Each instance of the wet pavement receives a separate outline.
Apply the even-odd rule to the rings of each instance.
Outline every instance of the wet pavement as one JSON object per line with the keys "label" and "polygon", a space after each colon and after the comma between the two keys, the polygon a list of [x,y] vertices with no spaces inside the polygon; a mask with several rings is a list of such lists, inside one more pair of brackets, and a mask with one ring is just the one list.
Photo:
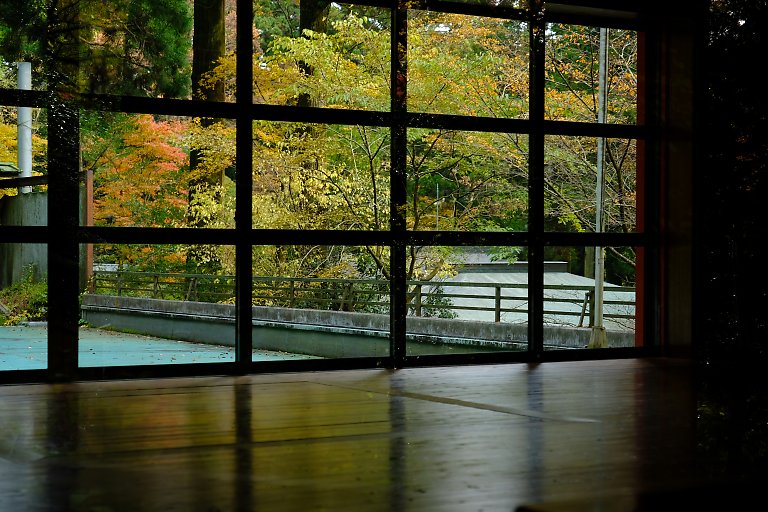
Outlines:
{"label": "wet pavement", "polygon": [[[79,366],[88,367],[188,363],[230,362],[235,360],[235,351],[234,347],[177,341],[91,328],[81,326],[79,340]],[[47,326],[43,323],[15,326],[0,326],[0,370],[16,370],[45,369],[47,365]],[[253,361],[310,359],[312,356],[269,351],[253,350]]]}

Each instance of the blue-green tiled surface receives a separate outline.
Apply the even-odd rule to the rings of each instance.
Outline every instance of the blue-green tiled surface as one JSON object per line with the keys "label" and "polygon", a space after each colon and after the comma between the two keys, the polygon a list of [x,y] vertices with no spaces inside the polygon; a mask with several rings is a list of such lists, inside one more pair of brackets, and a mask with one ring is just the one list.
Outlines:
{"label": "blue-green tiled surface", "polygon": [[[89,328],[81,328],[79,338],[79,365],[87,367],[188,363],[233,362],[235,358],[234,347],[184,342]],[[0,326],[0,370],[16,370],[43,369],[47,367],[47,327],[43,324],[24,326]],[[268,351],[254,350],[253,361],[261,361],[295,359],[307,359],[311,356]]]}

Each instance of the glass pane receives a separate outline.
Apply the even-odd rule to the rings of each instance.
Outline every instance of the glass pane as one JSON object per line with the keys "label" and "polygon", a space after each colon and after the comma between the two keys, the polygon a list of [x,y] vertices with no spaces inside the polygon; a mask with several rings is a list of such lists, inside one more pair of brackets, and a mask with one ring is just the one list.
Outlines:
{"label": "glass pane", "polygon": [[233,121],[136,114],[84,111],[81,116],[82,166],[87,179],[84,223],[88,225],[109,226],[224,228],[234,226],[235,173],[234,169],[235,131]]}
{"label": "glass pane", "polygon": [[9,370],[47,369],[47,321],[48,310],[47,277],[48,267],[47,244],[0,243],[0,371]]}
{"label": "glass pane", "polygon": [[529,56],[528,27],[524,22],[413,10],[409,12],[408,45],[408,108],[412,111],[434,113],[507,118],[528,118],[528,82]]}
{"label": "glass pane", "polygon": [[217,2],[197,3],[212,6],[203,13],[201,26],[194,27],[192,2],[103,2],[92,0],[79,1],[79,28],[77,35],[80,45],[80,69],[78,90],[88,93],[169,98],[191,98],[194,91],[204,91],[195,94],[198,98],[224,101],[223,85],[215,82],[217,61],[226,55],[226,40],[234,41],[233,24],[225,23],[226,14],[224,8],[215,9]]}
{"label": "glass pane", "polygon": [[[635,325],[636,309],[636,254],[634,248],[622,247],[608,247],[597,250],[593,247],[552,247],[547,249],[550,269],[545,272],[544,309],[545,349],[568,348],[602,348],[633,347],[636,343]],[[597,271],[600,257],[602,257],[603,278],[596,280]]]}
{"label": "glass pane", "polygon": [[527,161],[528,139],[526,135],[442,130],[410,129],[408,133],[407,162],[408,191],[407,214],[408,228],[416,230],[487,231],[520,231],[526,229],[528,220],[528,166]]}
{"label": "glass pane", "polygon": [[[635,140],[619,139],[604,139],[604,148],[600,150],[601,139],[584,137],[550,136],[545,139],[545,224],[547,231],[586,232],[602,231],[604,232],[637,232],[637,145]],[[602,176],[602,201],[598,209],[598,176]],[[598,150],[604,154],[602,169],[598,164]],[[599,214],[602,220],[602,230],[595,229]]]}
{"label": "glass pane", "polygon": [[43,65],[44,40],[46,31],[46,21],[45,10],[30,2],[18,2],[11,4],[5,4],[0,15],[0,88],[5,89],[36,90],[46,90],[48,77]]}
{"label": "glass pane", "polygon": [[412,355],[463,353],[497,351],[518,351],[527,349],[528,327],[528,263],[519,259],[523,253],[521,247],[423,247],[409,246],[407,268],[414,269],[408,276],[407,354]]}
{"label": "glass pane", "polygon": [[389,228],[389,167],[390,131],[384,128],[338,125],[313,125],[290,123],[254,122],[253,227],[273,229],[314,229],[381,230]]}
{"label": "glass pane", "polygon": [[234,247],[205,245],[135,245],[99,244],[84,247],[88,285],[82,299],[80,339],[80,366],[134,365],[234,361],[235,325]]}
{"label": "glass pane", "polygon": [[388,270],[388,249],[383,247],[333,246],[254,246],[253,251],[253,346],[261,350],[277,351],[289,357],[310,357],[333,358],[377,356],[385,358],[389,353],[389,283],[385,276]]}
{"label": "glass pane", "polygon": [[275,2],[260,0],[255,3],[255,31],[258,35],[254,43],[254,103],[275,104],[383,111],[389,110],[390,52],[390,16],[388,10],[372,7],[326,2],[312,2],[310,7],[300,9],[299,2]]}
{"label": "glass pane", "polygon": [[[7,106],[0,106],[0,225],[31,226],[47,225],[47,208],[48,204],[47,183],[48,166],[47,161],[47,110],[21,106]],[[23,178],[32,180],[29,185],[18,187],[19,183],[9,182],[5,180]]]}
{"label": "glass pane", "polygon": [[[547,119],[568,121],[637,124],[637,94],[638,86],[637,57],[638,37],[635,31],[571,25],[548,25],[546,43],[546,72],[545,115]],[[604,108],[600,108],[600,64],[602,54],[605,71],[603,79],[607,85]],[[604,37],[601,47],[601,32]]]}

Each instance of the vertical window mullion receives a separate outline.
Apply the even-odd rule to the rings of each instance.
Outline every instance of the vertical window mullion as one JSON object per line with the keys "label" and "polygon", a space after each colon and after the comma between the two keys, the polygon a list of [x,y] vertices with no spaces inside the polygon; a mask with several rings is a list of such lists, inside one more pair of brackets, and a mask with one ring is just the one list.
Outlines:
{"label": "vertical window mullion", "polygon": [[402,367],[405,358],[406,348],[405,340],[406,336],[407,293],[406,282],[406,212],[406,154],[407,132],[406,120],[407,106],[406,102],[407,80],[407,2],[400,1],[391,13],[391,70],[390,93],[392,120],[391,125],[390,208],[390,354],[393,367]]}
{"label": "vertical window mullion", "polygon": [[544,113],[545,67],[545,24],[543,20],[543,6],[541,0],[530,0],[530,42],[529,85],[530,89],[529,118],[531,122],[531,128],[529,152],[529,172],[528,195],[530,245],[528,249],[529,272],[528,281],[529,304],[528,315],[528,351],[535,360],[540,360],[543,352],[544,254],[544,135],[543,127]]}
{"label": "vertical window mullion", "polygon": [[49,306],[48,353],[48,366],[50,379],[68,381],[76,377],[78,362],[79,284],[79,250],[78,239],[79,217],[79,119],[77,111],[70,106],[55,100],[49,106],[49,134],[48,145],[50,170],[48,188],[49,198],[55,198],[48,207],[48,223],[51,235],[48,246],[48,302]]}
{"label": "vertical window mullion", "polygon": [[253,60],[253,44],[252,40],[253,20],[253,4],[251,0],[237,0],[237,24],[236,101],[238,105],[236,124],[236,194],[235,227],[238,234],[236,238],[236,364],[244,369],[252,363],[253,338],[252,333],[252,253],[250,236],[252,225],[252,153],[253,143],[252,139],[253,123],[252,116]]}
{"label": "vertical window mullion", "polygon": [[[50,94],[48,109],[49,123],[48,146],[48,187],[49,201],[47,221],[50,235],[48,246],[48,375],[50,380],[61,381],[70,381],[76,378],[78,367],[78,328],[80,312],[80,258],[78,241],[80,217],[79,188],[80,154],[79,111],[65,100],[76,88],[76,81],[79,74],[79,63],[72,50],[79,44],[79,6],[67,4],[68,10],[54,2],[48,8],[48,22],[55,24],[56,38],[46,40],[45,47]],[[61,55],[69,55],[73,59],[62,59]]]}
{"label": "vertical window mullion", "polygon": [[[637,253],[637,302],[641,321],[637,341],[645,347],[659,346],[663,341],[665,335],[662,331],[665,298],[661,291],[662,263],[661,248],[659,244],[661,220],[665,215],[662,194],[661,175],[662,169],[660,163],[662,159],[661,143],[657,129],[645,130],[646,138],[638,140],[638,186],[638,231],[643,234],[645,245]],[[660,88],[661,71],[667,64],[660,44],[662,39],[654,27],[648,27],[646,32],[641,32],[638,37],[638,125],[657,128],[661,123],[659,117],[663,95]]]}

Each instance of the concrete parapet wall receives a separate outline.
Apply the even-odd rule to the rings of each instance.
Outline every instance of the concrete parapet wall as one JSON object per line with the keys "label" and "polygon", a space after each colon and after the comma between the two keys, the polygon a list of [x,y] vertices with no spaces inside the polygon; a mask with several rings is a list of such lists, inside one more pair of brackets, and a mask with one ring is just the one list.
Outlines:
{"label": "concrete parapet wall", "polygon": [[[255,306],[252,311],[254,348],[329,357],[386,356],[389,349],[389,315]],[[84,294],[82,304],[82,316],[90,325],[186,341],[224,345],[235,345],[235,305]],[[460,353],[506,350],[523,350],[527,342],[527,325],[432,318],[408,317],[407,332],[409,354]],[[590,329],[545,326],[545,345],[561,348],[584,348],[589,341]],[[629,333],[609,333],[610,346],[634,346],[634,337]]]}

